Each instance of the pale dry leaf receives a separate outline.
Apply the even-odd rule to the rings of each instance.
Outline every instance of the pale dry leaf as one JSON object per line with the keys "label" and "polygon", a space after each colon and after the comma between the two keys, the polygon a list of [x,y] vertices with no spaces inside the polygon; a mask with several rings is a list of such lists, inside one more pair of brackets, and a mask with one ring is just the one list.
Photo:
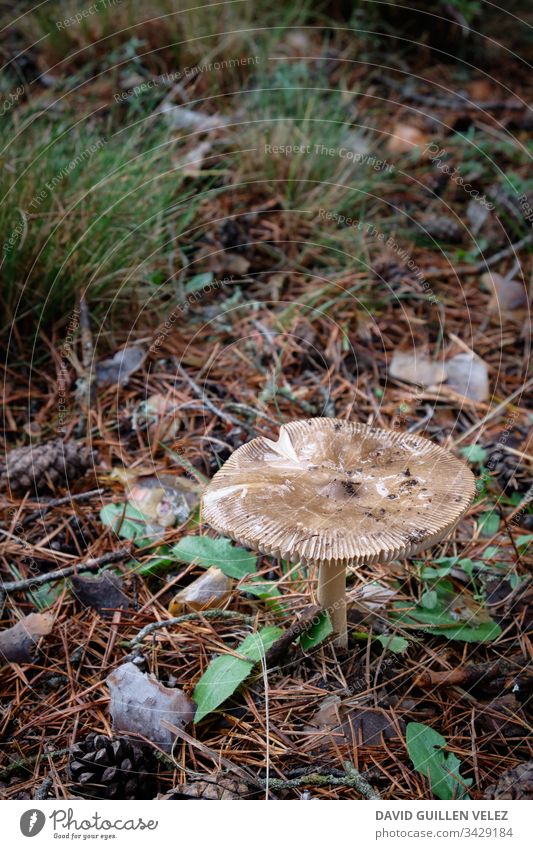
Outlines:
{"label": "pale dry leaf", "polygon": [[128,382],[131,375],[141,367],[146,355],[144,350],[139,346],[130,346],[119,351],[112,357],[97,363],[96,368],[97,384],[102,387],[117,384],[124,387]]}
{"label": "pale dry leaf", "polygon": [[157,476],[152,475],[140,477],[128,487],[128,502],[139,511],[148,519],[160,527],[165,528],[173,526],[177,521],[180,525],[186,520],[199,501],[199,493],[181,486],[182,478],[176,478],[167,475]]}
{"label": "pale dry leaf", "polygon": [[428,138],[419,128],[402,122],[397,122],[392,129],[387,148],[394,153],[410,153],[416,150],[420,152],[428,146]]}
{"label": "pale dry leaf", "polygon": [[442,383],[446,378],[446,371],[444,365],[440,363],[432,361],[427,355],[415,349],[415,350],[404,351],[396,350],[393,353],[390,369],[390,373],[392,377],[423,386],[432,386]]}
{"label": "pale dry leaf", "polygon": [[227,125],[231,119],[218,114],[212,115],[207,115],[195,110],[190,109],[186,107],[166,103],[162,107],[161,111],[165,116],[172,128],[177,129],[193,129],[202,132],[206,131]]}
{"label": "pale dry leaf", "polygon": [[445,366],[448,386],[459,394],[475,401],[482,402],[488,399],[490,393],[487,367],[485,362],[472,353],[463,352],[446,361]]}
{"label": "pale dry leaf", "polygon": [[53,615],[49,613],[33,613],[28,615],[11,627],[0,632],[0,663],[29,663],[33,660],[37,644],[42,637],[47,635],[51,632],[54,621]]}
{"label": "pale dry leaf", "polygon": [[174,733],[162,725],[162,719],[182,729],[194,719],[195,703],[179,688],[168,688],[156,679],[154,675],[142,673],[134,663],[127,662],[111,673],[106,680],[111,695],[110,710],[114,731],[123,733],[140,734],[166,751],[170,753],[175,739]]}
{"label": "pale dry leaf", "polygon": [[211,142],[207,141],[202,141],[185,155],[186,156],[178,163],[178,167],[181,168],[182,175],[193,177],[198,176],[201,172],[205,158],[212,148]]}
{"label": "pale dry leaf", "polygon": [[495,272],[486,272],[481,276],[481,281],[493,295],[495,300],[495,305],[501,310],[505,312],[521,309],[527,306],[528,302],[528,298],[525,286],[521,282],[514,280],[509,280],[505,277]]}
{"label": "pale dry leaf", "polygon": [[233,585],[232,580],[216,567],[211,567],[193,582],[176,594],[169,606],[169,611],[174,617],[188,610],[202,610],[220,607],[228,598]]}

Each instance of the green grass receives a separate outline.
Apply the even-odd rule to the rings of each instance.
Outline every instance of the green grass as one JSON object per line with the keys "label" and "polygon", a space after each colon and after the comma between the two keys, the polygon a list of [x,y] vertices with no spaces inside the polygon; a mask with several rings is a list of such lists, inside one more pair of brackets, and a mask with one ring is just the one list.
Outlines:
{"label": "green grass", "polygon": [[32,116],[23,127],[6,120],[1,128],[2,168],[0,172],[0,249],[2,253],[2,325],[10,324],[15,319],[32,325],[59,318],[69,310],[83,290],[99,311],[128,309],[129,315],[134,302],[156,310],[162,294],[175,287],[175,280],[161,286],[155,284],[178,274],[182,264],[180,251],[190,238],[179,236],[189,226],[197,205],[176,161],[176,144],[162,121],[107,134],[99,127],[88,122],[75,124],[65,119],[51,122],[47,116]]}

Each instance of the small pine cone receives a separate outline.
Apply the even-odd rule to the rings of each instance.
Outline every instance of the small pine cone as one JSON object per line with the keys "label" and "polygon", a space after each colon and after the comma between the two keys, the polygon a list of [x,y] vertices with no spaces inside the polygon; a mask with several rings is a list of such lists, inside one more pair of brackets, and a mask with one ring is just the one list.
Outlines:
{"label": "small pine cone", "polygon": [[157,760],[149,747],[131,740],[123,736],[113,738],[91,732],[72,748],[69,764],[69,776],[72,782],[71,787],[73,793],[84,798],[99,799],[150,799],[154,797],[157,789]]}
{"label": "small pine cone", "polygon": [[17,491],[54,489],[56,485],[72,483],[84,474],[89,466],[92,458],[91,451],[80,443],[73,442],[65,442],[60,438],[48,442],[12,450],[7,456],[4,464],[0,471],[0,480],[3,486],[8,485],[11,490]]}
{"label": "small pine cone", "polygon": [[411,289],[416,282],[416,279],[408,267],[391,256],[386,254],[377,257],[373,264],[373,272],[380,280],[386,282],[394,291],[404,285]]}
{"label": "small pine cone", "polygon": [[533,799],[533,761],[529,761],[503,773],[496,783],[486,788],[484,795],[484,799],[519,800],[529,800]]}
{"label": "small pine cone", "polygon": [[459,221],[452,217],[443,215],[430,213],[422,217],[419,222],[422,229],[423,234],[433,238],[438,242],[453,243],[457,243],[461,242],[463,238],[464,228]]}

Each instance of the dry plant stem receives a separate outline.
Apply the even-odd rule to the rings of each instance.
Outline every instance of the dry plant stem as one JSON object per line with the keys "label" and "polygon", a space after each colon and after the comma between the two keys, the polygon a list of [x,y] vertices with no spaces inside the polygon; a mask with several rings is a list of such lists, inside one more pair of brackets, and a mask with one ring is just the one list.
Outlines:
{"label": "dry plant stem", "polygon": [[329,565],[322,565],[319,570],[318,589],[318,599],[321,607],[327,610],[331,619],[335,636],[334,643],[337,647],[347,648],[348,642],[346,607],[346,567],[342,564],[333,564]]}

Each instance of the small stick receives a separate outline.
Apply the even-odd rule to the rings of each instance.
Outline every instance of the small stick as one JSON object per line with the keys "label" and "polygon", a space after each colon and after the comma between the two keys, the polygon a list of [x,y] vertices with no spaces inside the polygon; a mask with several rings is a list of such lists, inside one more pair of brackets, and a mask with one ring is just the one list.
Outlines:
{"label": "small stick", "polygon": [[174,363],[179,373],[186,381],[194,392],[201,400],[205,407],[227,424],[238,427],[241,427],[249,432],[253,432],[253,429],[246,423],[233,416],[226,413],[209,400],[206,394],[174,357]]}
{"label": "small stick", "polygon": [[252,625],[254,621],[254,617],[228,610],[208,610],[204,611],[193,612],[161,621],[151,623],[140,630],[136,636],[130,642],[130,646],[135,647],[140,644],[145,637],[163,628],[180,624],[186,621],[191,621],[197,619],[223,618],[232,619],[238,619],[248,625]]}
{"label": "small stick", "polygon": [[68,577],[82,571],[95,571],[101,567],[121,560],[131,555],[130,549],[124,548],[116,551],[107,553],[95,558],[91,558],[84,562],[48,573],[21,580],[5,582],[0,586],[0,592],[7,593],[45,584],[57,580]]}
{"label": "small stick", "polygon": [[86,492],[53,499],[47,502],[41,503],[38,509],[29,514],[22,522],[23,526],[41,517],[44,511],[73,502],[78,502],[78,503],[89,500],[94,496],[103,494],[104,490],[102,489],[96,489]]}
{"label": "small stick", "polygon": [[267,667],[270,668],[278,664],[281,658],[285,656],[293,642],[302,634],[307,632],[317,620],[318,615],[322,612],[322,608],[316,604],[305,609],[302,613],[301,618],[288,628],[272,645],[265,655],[265,662]]}

